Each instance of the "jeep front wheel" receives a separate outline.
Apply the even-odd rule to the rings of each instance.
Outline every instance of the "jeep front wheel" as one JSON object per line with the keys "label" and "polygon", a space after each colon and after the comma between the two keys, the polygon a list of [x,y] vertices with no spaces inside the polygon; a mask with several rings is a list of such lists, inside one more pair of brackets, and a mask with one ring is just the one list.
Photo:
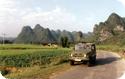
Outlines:
{"label": "jeep front wheel", "polygon": [[89,57],[89,61],[88,66],[92,66],[96,64],[96,56],[92,56],[94,57]]}
{"label": "jeep front wheel", "polygon": [[74,65],[74,61],[70,60],[70,65]]}

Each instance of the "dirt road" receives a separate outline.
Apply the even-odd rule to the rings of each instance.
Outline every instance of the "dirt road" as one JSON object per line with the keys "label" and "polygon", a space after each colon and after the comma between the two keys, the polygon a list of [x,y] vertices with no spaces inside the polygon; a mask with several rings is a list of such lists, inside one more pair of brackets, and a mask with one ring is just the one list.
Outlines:
{"label": "dirt road", "polygon": [[98,51],[97,58],[97,63],[96,65],[92,67],[88,67],[85,65],[79,64],[81,65],[77,65],[70,67],[72,68],[66,71],[64,71],[55,75],[51,76],[50,79],[117,79],[124,73],[125,69],[125,60],[121,59],[119,55],[109,52],[103,51]]}

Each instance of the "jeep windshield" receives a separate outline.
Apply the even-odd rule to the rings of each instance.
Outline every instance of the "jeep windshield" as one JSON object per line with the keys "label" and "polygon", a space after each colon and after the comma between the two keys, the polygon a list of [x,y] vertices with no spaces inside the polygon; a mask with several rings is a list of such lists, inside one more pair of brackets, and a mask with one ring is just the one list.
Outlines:
{"label": "jeep windshield", "polygon": [[75,53],[87,53],[91,51],[91,45],[86,44],[82,43],[78,43],[80,44],[75,45]]}

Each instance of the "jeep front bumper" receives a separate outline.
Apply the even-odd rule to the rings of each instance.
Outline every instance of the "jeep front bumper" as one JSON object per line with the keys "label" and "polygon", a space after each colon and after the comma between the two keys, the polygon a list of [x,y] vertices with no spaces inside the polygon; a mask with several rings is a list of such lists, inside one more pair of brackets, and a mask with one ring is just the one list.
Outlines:
{"label": "jeep front bumper", "polygon": [[72,57],[68,60],[79,62],[84,61],[88,61],[89,59],[90,58],[86,58],[82,57],[84,58],[78,57]]}

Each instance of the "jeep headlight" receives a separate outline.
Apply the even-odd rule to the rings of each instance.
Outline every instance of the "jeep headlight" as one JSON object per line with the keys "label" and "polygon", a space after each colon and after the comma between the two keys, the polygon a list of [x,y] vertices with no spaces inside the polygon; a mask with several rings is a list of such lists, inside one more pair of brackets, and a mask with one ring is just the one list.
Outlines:
{"label": "jeep headlight", "polygon": [[85,55],[84,53],[84,57],[87,57],[86,53]]}
{"label": "jeep headlight", "polygon": [[73,55],[74,54],[69,55],[72,57]]}

